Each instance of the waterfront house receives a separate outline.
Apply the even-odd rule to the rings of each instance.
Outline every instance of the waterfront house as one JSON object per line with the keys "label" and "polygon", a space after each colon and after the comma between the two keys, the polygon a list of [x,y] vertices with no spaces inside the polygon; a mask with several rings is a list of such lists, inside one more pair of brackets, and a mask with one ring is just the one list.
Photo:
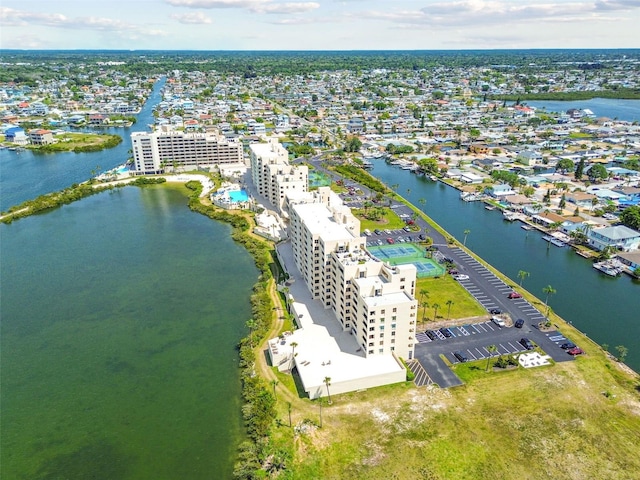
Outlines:
{"label": "waterfront house", "polygon": [[516,193],[509,184],[497,184],[486,188],[485,192],[495,198],[503,198],[508,196],[515,195]]}
{"label": "waterfront house", "polygon": [[53,132],[49,130],[41,129],[37,129],[29,132],[29,138],[32,145],[37,145],[39,146],[44,145],[48,145],[54,143]]}
{"label": "waterfront house", "polygon": [[640,251],[633,251],[631,252],[621,252],[616,255],[616,257],[620,262],[628,267],[632,272],[640,268]]}
{"label": "waterfront house", "polygon": [[5,132],[5,141],[19,145],[26,145],[28,142],[28,138],[23,128],[19,127],[10,127]]}
{"label": "waterfront house", "polygon": [[608,247],[612,247],[619,250],[628,251],[638,249],[640,245],[640,232],[622,225],[616,225],[592,230],[588,232],[588,242],[591,247],[599,251],[601,251]]}

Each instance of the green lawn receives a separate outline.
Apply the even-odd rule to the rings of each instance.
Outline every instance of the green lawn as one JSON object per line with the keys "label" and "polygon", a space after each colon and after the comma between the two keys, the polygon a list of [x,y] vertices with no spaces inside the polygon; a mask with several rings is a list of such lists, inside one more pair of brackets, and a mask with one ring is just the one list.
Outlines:
{"label": "green lawn", "polygon": [[[421,278],[417,279],[416,294],[419,304],[423,301],[422,291],[425,290],[429,293],[424,300],[430,305],[426,310],[427,328],[428,322],[433,320],[435,311],[433,305],[438,303],[437,320],[441,320],[474,317],[487,314],[486,310],[456,281],[448,274],[439,278]],[[419,312],[419,319],[422,326],[423,309],[420,305]],[[449,315],[447,303],[450,299],[452,302]]]}
{"label": "green lawn", "polygon": [[361,221],[361,231],[368,229],[372,231],[376,229],[397,229],[402,228],[407,224],[391,209],[386,207],[382,207],[384,213],[380,221],[374,221],[364,218],[364,209],[352,209],[352,213]]}

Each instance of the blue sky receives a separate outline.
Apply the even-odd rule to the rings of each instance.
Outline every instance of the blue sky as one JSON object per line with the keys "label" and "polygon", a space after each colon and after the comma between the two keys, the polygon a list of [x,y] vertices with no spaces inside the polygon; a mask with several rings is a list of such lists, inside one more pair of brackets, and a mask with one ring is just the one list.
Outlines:
{"label": "blue sky", "polygon": [[572,48],[640,48],[640,0],[490,0],[298,0],[292,1],[264,0],[3,0],[0,7],[0,48],[43,49],[140,49],[253,50],[452,49]]}

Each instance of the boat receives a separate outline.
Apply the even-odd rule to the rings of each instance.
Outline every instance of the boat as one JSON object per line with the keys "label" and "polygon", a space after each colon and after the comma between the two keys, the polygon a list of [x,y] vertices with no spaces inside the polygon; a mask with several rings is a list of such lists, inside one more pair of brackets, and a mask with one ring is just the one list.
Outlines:
{"label": "boat", "polygon": [[491,211],[495,210],[496,208],[495,206],[491,205],[485,205],[485,209]]}
{"label": "boat", "polygon": [[534,229],[534,227],[528,224],[522,224],[521,227],[523,229],[529,231]]}
{"label": "boat", "polygon": [[620,275],[622,271],[621,269],[617,267],[609,261],[605,261],[601,262],[597,262],[593,263],[592,267],[603,273],[610,276],[616,277]]}
{"label": "boat", "polygon": [[563,247],[567,244],[565,242],[559,239],[549,235],[544,235],[543,237],[542,235],[542,239],[558,247]]}
{"label": "boat", "polygon": [[511,221],[511,222],[516,220],[517,218],[518,220],[518,215],[517,213],[505,210],[504,212],[503,210],[503,216],[504,220]]}
{"label": "boat", "polygon": [[437,181],[437,177],[434,175],[430,175],[429,178],[432,181]]}

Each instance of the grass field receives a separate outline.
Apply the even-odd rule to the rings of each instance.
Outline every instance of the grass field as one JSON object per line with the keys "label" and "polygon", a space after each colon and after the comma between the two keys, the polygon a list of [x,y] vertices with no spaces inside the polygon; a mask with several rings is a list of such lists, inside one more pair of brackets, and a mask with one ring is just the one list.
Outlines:
{"label": "grass field", "polygon": [[372,231],[376,229],[398,229],[403,228],[406,224],[394,211],[389,208],[383,207],[384,213],[380,221],[374,221],[366,219],[363,215],[364,210],[360,209],[353,209],[352,212],[361,222],[361,231],[368,229]]}
{"label": "grass field", "polygon": [[[446,275],[439,278],[421,278],[417,279],[416,288],[416,297],[420,305],[423,300],[422,291],[425,290],[429,293],[424,299],[429,305],[426,310],[426,316],[427,322],[423,325],[428,329],[428,323],[433,320],[435,311],[433,305],[438,303],[437,320],[441,320],[473,317],[487,314],[486,310],[456,281],[450,275]],[[422,325],[423,308],[420,306],[419,317],[421,327]],[[453,301],[449,315],[447,301]]]}
{"label": "grass field", "polygon": [[[403,384],[333,397],[333,405],[323,407],[323,428],[311,426],[305,433],[294,435],[295,459],[285,478],[332,479],[558,479],[636,479],[640,468],[640,400],[629,379],[594,347],[592,352],[576,361],[539,369],[518,369],[502,373],[484,372],[484,365],[473,382],[455,389],[417,388]],[[303,410],[293,407],[293,423],[301,422],[303,418],[319,424],[319,407],[316,402],[301,401]],[[276,429],[276,435],[284,439],[291,435],[284,402],[279,402],[283,426]]]}

